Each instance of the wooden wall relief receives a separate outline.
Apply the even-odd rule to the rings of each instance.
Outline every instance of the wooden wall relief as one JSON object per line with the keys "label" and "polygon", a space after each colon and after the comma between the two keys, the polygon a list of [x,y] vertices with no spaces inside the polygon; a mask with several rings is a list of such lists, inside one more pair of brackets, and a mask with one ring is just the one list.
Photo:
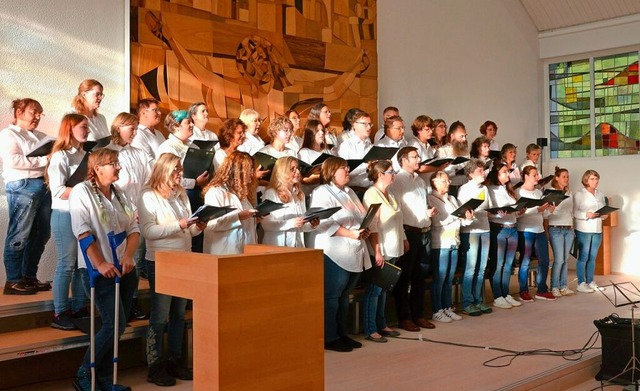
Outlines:
{"label": "wooden wall relief", "polygon": [[154,97],[160,101],[163,112],[187,108],[193,102],[206,101],[210,114],[210,129],[216,130],[225,119],[238,116],[246,108],[252,108],[269,119],[291,108],[298,110],[304,120],[310,106],[322,100],[332,109],[332,125],[339,127],[348,108],[358,107],[370,113],[375,121],[377,111],[376,0],[131,0],[131,106],[135,107],[139,99]]}

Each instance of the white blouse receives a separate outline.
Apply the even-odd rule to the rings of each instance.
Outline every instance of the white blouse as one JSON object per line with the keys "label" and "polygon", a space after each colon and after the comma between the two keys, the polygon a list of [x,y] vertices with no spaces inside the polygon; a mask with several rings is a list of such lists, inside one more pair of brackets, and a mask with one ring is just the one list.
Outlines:
{"label": "white blouse", "polygon": [[89,130],[90,130],[87,140],[91,141],[95,141],[106,137],[110,137],[111,135],[110,129],[107,123],[105,116],[97,112],[92,118],[87,117],[88,121]]}
{"label": "white blouse", "polygon": [[[337,147],[337,155],[346,160],[354,160],[363,159],[366,154],[373,146],[369,138],[362,140],[358,136],[353,136],[348,139]],[[366,171],[367,167],[367,163],[363,163],[349,173],[350,181],[350,186],[368,187],[372,185],[372,182],[368,179],[368,175]]]}
{"label": "white blouse", "polygon": [[236,149],[239,151],[245,152],[252,156],[262,148],[266,145],[263,140],[257,135],[253,135],[247,132],[245,135],[245,141]]}
{"label": "white blouse", "polygon": [[[112,231],[116,234],[126,231],[128,236],[139,231],[138,225],[135,220],[133,212],[133,206],[124,193],[114,185],[112,186],[117,190],[111,192],[111,199],[106,198],[101,192],[94,193],[90,182],[86,181],[75,186],[70,195],[69,202],[73,233],[77,237],[86,232],[90,232],[94,235],[105,260],[109,263],[113,263],[112,253],[107,234]],[[86,268],[86,264],[78,242],[78,268]],[[119,259],[123,256],[126,245],[126,240],[116,249]],[[116,197],[115,191],[118,192],[118,197]]]}
{"label": "white blouse", "polygon": [[132,146],[142,150],[152,159],[154,159],[158,156],[157,151],[160,145],[166,140],[163,134],[158,130],[148,128],[142,125],[138,125],[137,133],[131,143]]}
{"label": "white blouse", "polygon": [[459,234],[461,225],[461,219],[450,214],[460,206],[456,198],[451,195],[444,196],[434,191],[428,197],[430,206],[436,208],[437,212],[431,219],[431,247],[436,249],[443,248],[447,249],[453,247],[458,247],[460,243],[460,238]]}
{"label": "white blouse", "polygon": [[148,180],[151,174],[151,169],[152,161],[145,152],[130,145],[122,146],[111,142],[106,148],[118,151],[118,160],[121,166],[119,174],[119,178],[115,183],[123,190],[130,200],[134,200],[134,205],[137,206],[138,201],[138,197],[142,188]]}
{"label": "white blouse", "polygon": [[26,156],[34,147],[39,141],[47,137],[46,134],[37,130],[31,131],[26,130],[14,125],[10,125],[0,132],[0,156],[2,159],[2,175],[5,182],[6,183],[22,179],[43,177],[45,168],[48,161],[48,156],[32,157]]}
{"label": "white blouse", "polygon": [[[489,194],[493,207],[502,207],[515,204],[516,200],[508,192],[506,186],[502,185],[500,186],[488,185]],[[503,216],[496,214],[489,214],[489,221],[498,224],[502,224],[515,227],[517,220],[516,213],[510,213]]]}
{"label": "white blouse", "polygon": [[[205,129],[201,129],[194,125],[193,128],[193,133],[189,140],[191,141],[196,140],[219,141],[218,136],[213,132],[209,130]],[[214,150],[219,150],[220,146],[219,142],[214,145]]]}
{"label": "white blouse", "polygon": [[605,199],[603,193],[596,189],[595,195],[591,193],[584,187],[575,193],[574,198],[574,207],[573,209],[575,221],[575,229],[578,231],[588,233],[602,233],[602,217],[589,219],[586,215],[589,212],[593,212],[605,206]]}
{"label": "white blouse", "polygon": [[239,218],[239,212],[246,209],[253,209],[253,207],[247,199],[240,200],[235,194],[222,187],[212,187],[206,193],[204,199],[204,204],[216,206],[229,206],[237,209],[232,212],[218,218],[210,220],[204,232],[204,242],[203,249],[205,253],[218,255],[235,254],[242,254],[245,244],[253,244],[257,243],[256,226],[256,222],[254,218],[249,218],[241,221]]}
{"label": "white blouse", "polygon": [[152,189],[147,187],[142,190],[139,200],[139,212],[140,227],[142,234],[146,240],[146,251],[145,258],[150,261],[155,261],[155,252],[171,250],[191,252],[192,237],[200,233],[195,224],[186,229],[182,229],[179,224],[179,220],[190,217],[191,211],[190,204],[185,192],[172,195],[168,200]]}
{"label": "white blouse", "polygon": [[[274,211],[263,217],[261,224],[264,230],[263,244],[292,247],[305,247],[304,236],[304,232],[308,232],[312,230],[311,224],[307,222],[300,229],[293,226],[295,218],[302,216],[306,212],[305,199],[299,200],[292,197],[291,201],[285,204],[285,208]],[[275,189],[269,187],[263,195],[263,199],[267,199],[274,202],[282,203]]]}
{"label": "white blouse", "polygon": [[47,170],[49,187],[51,192],[52,200],[52,209],[64,211],[69,211],[69,199],[64,200],[60,198],[67,188],[66,184],[67,180],[71,177],[78,167],[86,154],[85,150],[73,148],[66,150],[61,150],[54,153],[51,157],[50,163]]}
{"label": "white blouse", "polygon": [[[181,158],[181,162],[183,163],[186,155],[189,148],[200,149],[197,145],[193,144],[188,139],[186,144],[171,133],[165,142],[161,144],[157,151],[157,157],[164,153],[171,153]],[[195,188],[196,182],[196,178],[183,178],[181,184],[183,188],[187,189],[191,189]]]}
{"label": "white blouse", "polygon": [[311,207],[319,207],[323,208],[338,207],[343,208],[328,219],[322,220],[317,228],[310,233],[308,247],[322,249],[327,256],[340,267],[350,272],[360,272],[371,267],[371,263],[368,250],[364,240],[353,239],[335,235],[340,226],[350,230],[358,230],[366,214],[366,210],[353,191],[346,186],[343,191],[333,184],[324,184],[314,190],[311,196]]}
{"label": "white blouse", "polygon": [[472,198],[485,200],[479,207],[474,210],[474,220],[468,225],[461,227],[461,232],[470,233],[481,233],[490,231],[488,216],[486,209],[494,207],[488,190],[486,186],[477,183],[473,181],[469,181],[459,189],[458,196],[458,200],[461,206]]}
{"label": "white blouse", "polygon": [[574,205],[572,193],[568,189],[564,194],[570,198],[565,199],[558,204],[556,206],[555,210],[547,216],[549,226],[573,226],[573,211]]}
{"label": "white blouse", "polygon": [[[517,231],[539,233],[544,232],[544,228],[543,223],[544,217],[548,215],[547,211],[540,213],[537,208],[538,207],[527,208],[525,213],[517,217]],[[515,191],[519,197],[524,197],[532,199],[538,199],[542,198],[542,193],[538,188],[531,191],[521,187]]]}

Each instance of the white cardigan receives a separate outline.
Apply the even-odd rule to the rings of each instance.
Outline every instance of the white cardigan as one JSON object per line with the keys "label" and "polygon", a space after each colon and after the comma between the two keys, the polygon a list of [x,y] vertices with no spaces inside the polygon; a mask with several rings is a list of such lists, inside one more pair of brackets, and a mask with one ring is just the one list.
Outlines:
{"label": "white cardigan", "polygon": [[245,244],[253,244],[257,243],[256,236],[256,223],[255,218],[251,218],[241,221],[239,218],[239,212],[245,209],[253,209],[253,207],[247,199],[240,200],[237,196],[223,187],[212,187],[206,193],[204,199],[205,204],[219,207],[226,206],[237,208],[234,211],[218,218],[213,219],[209,221],[204,232],[204,239],[203,252],[216,255],[241,254]]}
{"label": "white cardigan", "polygon": [[140,228],[143,236],[146,240],[146,259],[150,261],[155,261],[155,251],[162,251],[170,250],[181,251],[191,251],[191,238],[201,233],[194,224],[187,229],[180,228],[179,219],[190,217],[190,204],[185,192],[180,193],[173,200],[175,203],[177,211],[172,206],[170,200],[163,197],[157,192],[150,188],[146,187],[140,193],[138,205],[139,205],[138,211],[140,223]]}
{"label": "white cardigan", "polygon": [[[301,216],[306,212],[305,199],[299,200],[292,198],[291,202],[285,204],[285,208],[274,211],[263,217],[261,224],[264,230],[263,244],[292,247],[305,247],[304,236],[303,232],[308,232],[312,230],[311,224],[307,222],[300,228],[296,228],[292,225],[294,219]],[[278,196],[277,191],[272,188],[268,188],[262,198],[278,203],[282,202]]]}

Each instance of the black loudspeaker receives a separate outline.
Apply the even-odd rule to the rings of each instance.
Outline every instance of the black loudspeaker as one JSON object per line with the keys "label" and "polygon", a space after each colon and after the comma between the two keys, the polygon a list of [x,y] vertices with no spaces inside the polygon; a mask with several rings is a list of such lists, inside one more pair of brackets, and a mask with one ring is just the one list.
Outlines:
{"label": "black loudspeaker", "polygon": [[[630,384],[640,380],[640,371],[636,370],[635,372],[630,370],[622,374],[630,360],[632,356],[632,346],[631,319],[627,318],[619,318],[615,316],[610,316],[604,319],[592,321],[601,335],[602,343],[602,361],[600,370],[594,378],[599,381],[605,381],[616,377],[613,382]],[[636,355],[640,355],[640,347],[638,340],[640,337],[640,327],[637,320],[635,325]]]}
{"label": "black loudspeaker", "polygon": [[538,145],[541,147],[547,147],[548,145],[548,139],[546,138],[537,138],[536,143]]}

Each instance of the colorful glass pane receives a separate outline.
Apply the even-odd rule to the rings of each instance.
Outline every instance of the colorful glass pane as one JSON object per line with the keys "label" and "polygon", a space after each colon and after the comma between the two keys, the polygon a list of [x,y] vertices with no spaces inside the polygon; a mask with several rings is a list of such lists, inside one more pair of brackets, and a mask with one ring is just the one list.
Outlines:
{"label": "colorful glass pane", "polygon": [[583,157],[591,155],[590,131],[590,100],[591,88],[589,59],[583,60],[558,63],[549,65],[549,101],[550,123],[550,148],[551,158]]}
{"label": "colorful glass pane", "polygon": [[595,122],[595,156],[606,156],[638,154],[640,147],[640,126],[638,70],[638,52],[633,52],[603,57],[594,58],[594,92],[595,102],[594,106]]}

